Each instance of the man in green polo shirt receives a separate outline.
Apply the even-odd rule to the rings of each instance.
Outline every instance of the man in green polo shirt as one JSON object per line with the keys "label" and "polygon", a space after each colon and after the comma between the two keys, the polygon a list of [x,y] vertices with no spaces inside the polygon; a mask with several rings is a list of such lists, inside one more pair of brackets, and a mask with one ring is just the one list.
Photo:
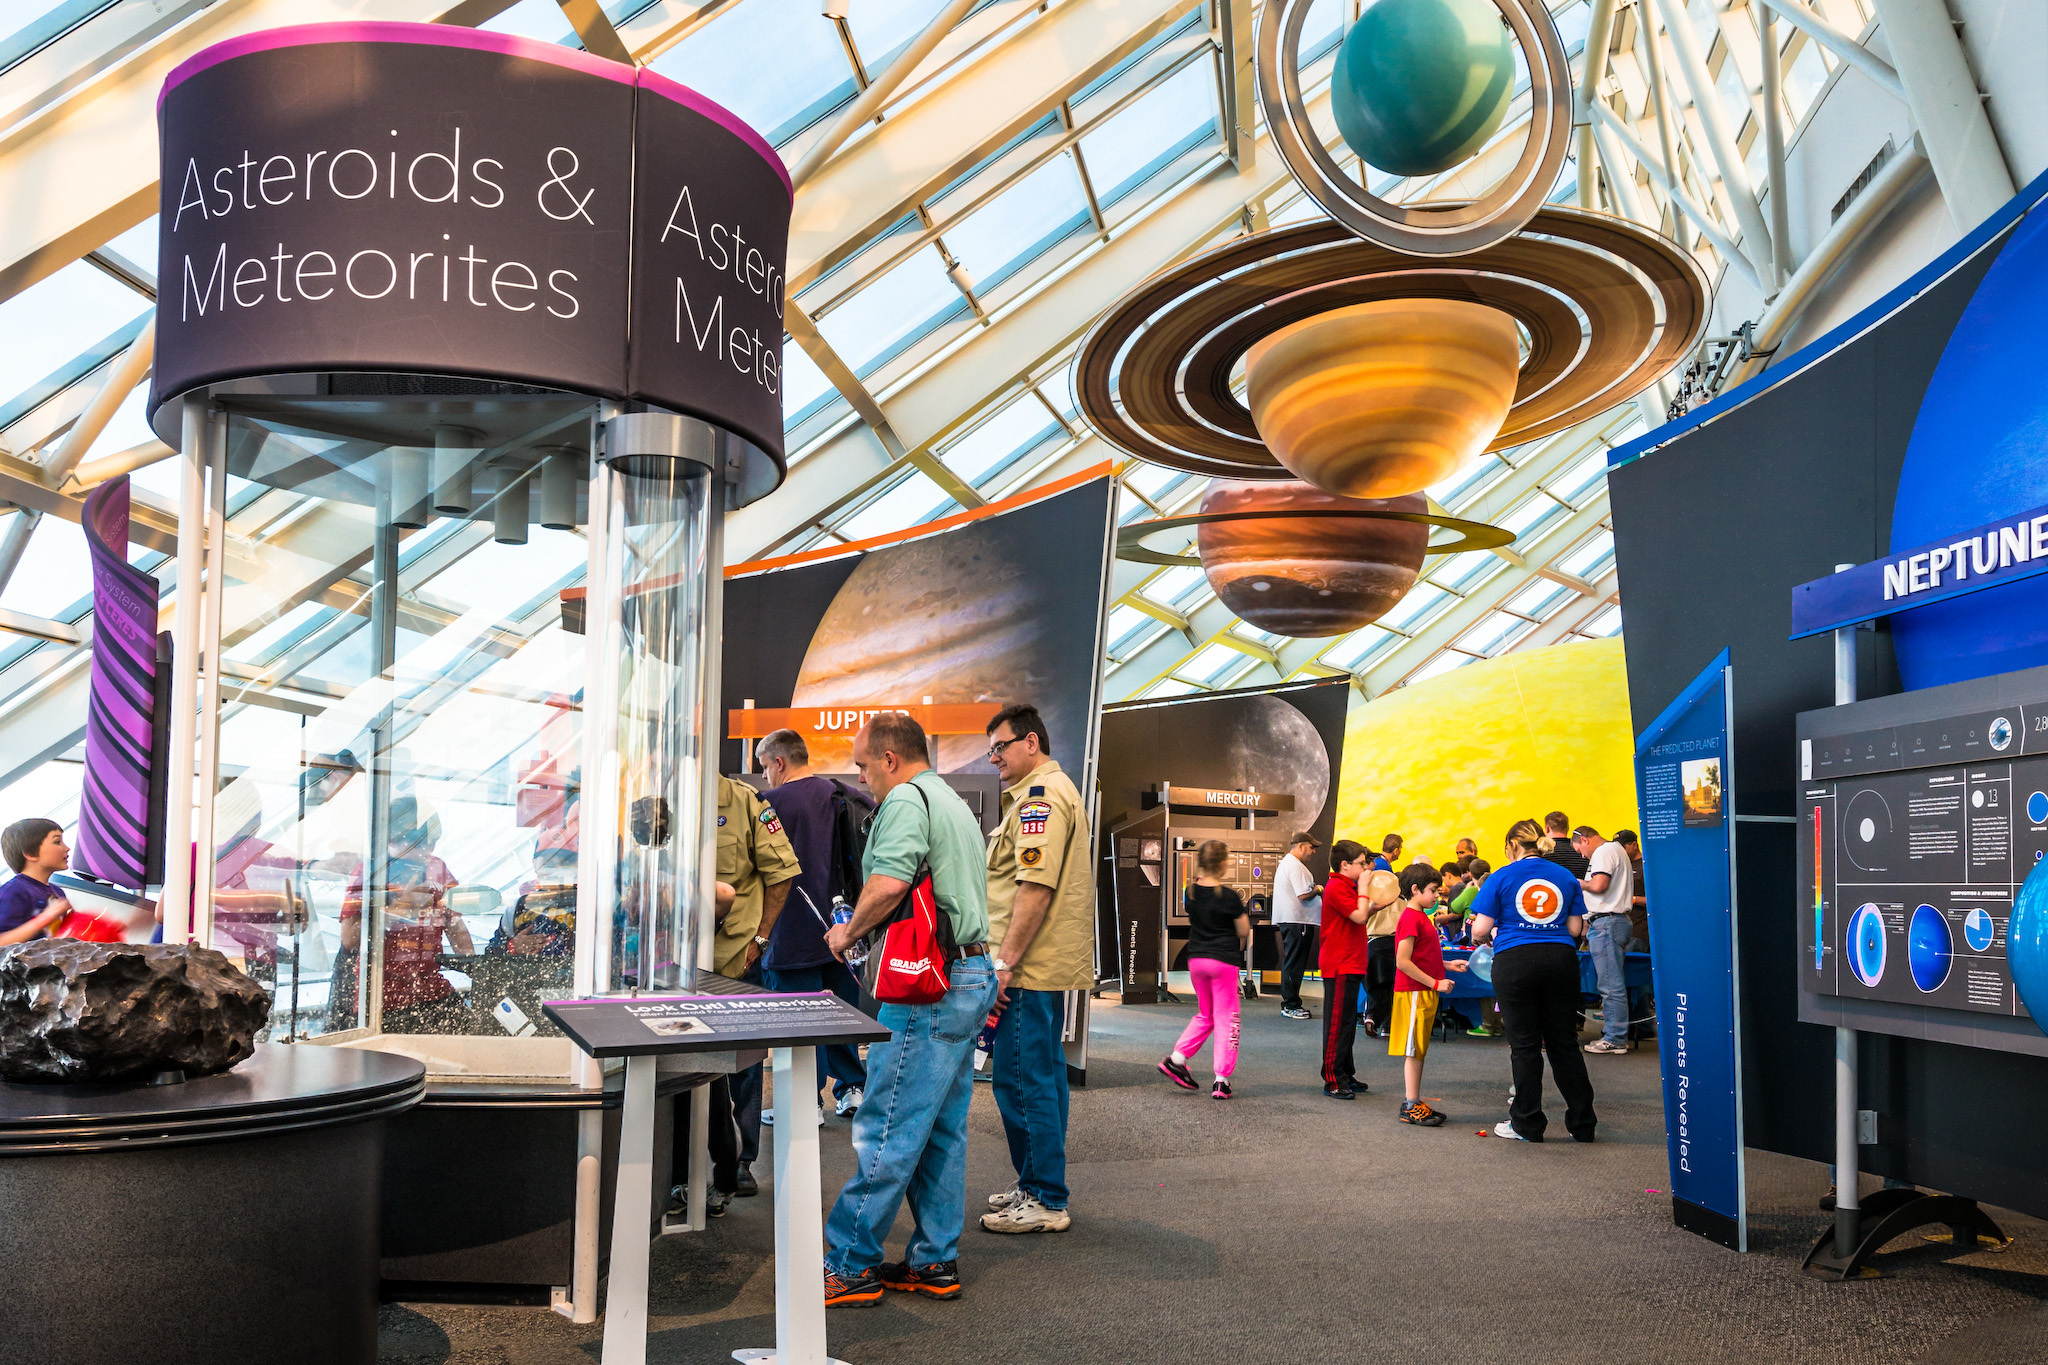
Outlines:
{"label": "man in green polo shirt", "polygon": [[[852,1124],[855,1171],[833,1207],[826,1224],[825,1295],[827,1308],[871,1306],[889,1289],[951,1299],[961,1292],[957,1256],[965,1209],[965,1162],[974,1042],[994,1002],[996,984],[986,950],[988,923],[981,831],[973,813],[928,764],[928,742],[921,726],[908,715],[888,711],[871,719],[855,738],[853,757],[863,781],[880,800],[862,860],[864,882],[851,921],[830,931],[825,946],[842,959],[855,940],[881,924],[903,902],[922,866],[931,872],[935,900],[949,922],[955,947],[948,960],[949,992],[930,1005],[882,1004],[877,1017],[893,1036],[868,1048],[866,1097]],[[902,1262],[883,1263],[884,1240],[907,1196],[916,1223]]]}

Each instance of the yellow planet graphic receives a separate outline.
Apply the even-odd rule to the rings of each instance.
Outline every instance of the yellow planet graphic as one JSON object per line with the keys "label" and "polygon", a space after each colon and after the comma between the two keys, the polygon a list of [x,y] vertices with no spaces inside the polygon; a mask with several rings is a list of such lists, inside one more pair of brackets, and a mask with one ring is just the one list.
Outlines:
{"label": "yellow planet graphic", "polygon": [[1440,863],[1450,857],[1460,837],[1474,838],[1484,859],[1500,866],[1505,832],[1515,821],[1562,809],[1574,825],[1589,824],[1607,834],[1637,826],[1632,730],[1621,638],[1567,643],[1473,663],[1354,708],[1348,717],[1337,806],[1337,835],[1377,849],[1384,834],[1397,831],[1405,838],[1404,859]]}

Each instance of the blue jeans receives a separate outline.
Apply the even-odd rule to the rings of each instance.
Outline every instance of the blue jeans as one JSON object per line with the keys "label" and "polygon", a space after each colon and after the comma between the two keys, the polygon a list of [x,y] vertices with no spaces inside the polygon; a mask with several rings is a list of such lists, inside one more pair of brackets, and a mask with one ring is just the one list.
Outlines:
{"label": "blue jeans", "polygon": [[[857,1009],[860,1004],[860,986],[852,971],[842,962],[835,961],[824,965],[787,969],[761,969],[767,989],[779,992],[816,992],[828,990]],[[849,1089],[865,1087],[866,1071],[856,1046],[839,1044],[817,1049],[818,1075],[832,1079],[835,1099]]]}
{"label": "blue jeans", "polygon": [[972,1093],[972,1047],[993,1004],[996,986],[987,956],[953,962],[949,994],[930,1006],[881,1005],[878,1020],[893,1036],[868,1048],[866,1096],[851,1128],[856,1170],[832,1207],[826,1223],[826,1269],[842,1275],[858,1274],[883,1262],[885,1237],[906,1197],[916,1224],[904,1260],[915,1266],[955,1260],[965,1214],[967,1121]]}
{"label": "blue jeans", "polygon": [[1625,913],[1594,917],[1587,922],[1586,933],[1588,949],[1593,959],[1602,1002],[1604,1040],[1616,1044],[1626,1043],[1630,1014],[1626,976],[1626,954],[1633,932],[1630,919]]}
{"label": "blue jeans", "polygon": [[995,1036],[993,1085],[1020,1190],[1054,1211],[1068,1206],[1065,1142],[1069,1108],[1069,1085],[1061,1037],[1064,1019],[1064,992],[1012,989]]}

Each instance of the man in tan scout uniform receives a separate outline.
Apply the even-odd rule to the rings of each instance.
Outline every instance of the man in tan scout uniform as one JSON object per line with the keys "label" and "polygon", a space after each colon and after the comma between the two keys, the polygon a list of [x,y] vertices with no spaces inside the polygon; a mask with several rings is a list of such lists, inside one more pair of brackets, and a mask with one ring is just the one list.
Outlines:
{"label": "man in tan scout uniform", "polygon": [[[716,827],[716,881],[734,890],[731,904],[718,918],[711,957],[720,976],[759,982],[758,964],[792,886],[802,869],[775,810],[752,787],[721,775]],[[761,1121],[762,1066],[758,1064],[712,1083],[708,1145],[714,1170],[708,1212],[719,1217],[732,1195],[753,1196],[759,1188],[750,1168],[758,1155]],[[677,1097],[676,1179],[686,1171],[688,1094]]]}
{"label": "man in tan scout uniform", "polygon": [[1049,755],[1050,741],[1041,715],[1030,705],[1012,705],[999,712],[988,728],[991,761],[1005,781],[1003,822],[988,848],[988,908],[1001,1015],[995,1040],[993,1085],[1018,1179],[1014,1189],[991,1196],[982,1228],[999,1233],[1062,1232],[1070,1226],[1065,1149],[1069,1094],[1062,1039],[1066,992],[1093,987],[1094,885],[1086,807],[1074,783]]}

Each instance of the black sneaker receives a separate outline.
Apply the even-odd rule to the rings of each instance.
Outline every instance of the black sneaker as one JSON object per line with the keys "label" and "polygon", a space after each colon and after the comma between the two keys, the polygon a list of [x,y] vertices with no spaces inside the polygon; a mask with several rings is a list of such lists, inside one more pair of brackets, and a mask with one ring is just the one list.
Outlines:
{"label": "black sneaker", "polygon": [[1283,1006],[1280,1012],[1282,1017],[1297,1020],[1306,1020],[1314,1017],[1306,1007],[1298,1006]]}
{"label": "black sneaker", "polygon": [[1175,1062],[1170,1055],[1160,1061],[1157,1068],[1160,1073],[1168,1077],[1177,1086],[1185,1090],[1194,1091],[1199,1089],[1198,1085],[1185,1064]]}
{"label": "black sneaker", "polygon": [[1446,1116],[1435,1110],[1424,1100],[1403,1101],[1399,1117],[1402,1122],[1424,1126],[1439,1127],[1446,1123]]}
{"label": "black sneaker", "polygon": [[915,1267],[903,1263],[885,1263],[875,1272],[885,1288],[892,1291],[918,1293],[941,1300],[960,1297],[963,1287],[957,1272],[957,1260]]}
{"label": "black sneaker", "polygon": [[876,1268],[870,1268],[855,1275],[843,1275],[828,1271],[824,1275],[825,1308],[872,1307],[882,1299],[884,1292],[884,1283]]}
{"label": "black sneaker", "polygon": [[1229,1100],[1233,1094],[1228,1079],[1219,1078],[1214,1081],[1211,1093],[1212,1100]]}
{"label": "black sneaker", "polygon": [[1384,1036],[1382,1028],[1376,1021],[1366,1019],[1361,1021],[1361,1027],[1368,1036],[1376,1039]]}
{"label": "black sneaker", "polygon": [[1835,1186],[1831,1185],[1828,1190],[1820,1199],[1818,1203],[1819,1209],[1824,1212],[1834,1212],[1837,1207],[1837,1191]]}
{"label": "black sneaker", "polygon": [[730,1204],[734,1196],[730,1193],[714,1189],[707,1190],[706,1201],[706,1215],[711,1218],[721,1218],[726,1216]]}
{"label": "black sneaker", "polygon": [[1326,1085],[1323,1090],[1324,1095],[1329,1098],[1348,1101],[1354,1100],[1356,1096],[1356,1091],[1353,1087],[1331,1086]]}
{"label": "black sneaker", "polygon": [[750,1162],[741,1162],[738,1166],[736,1193],[739,1197],[753,1197],[759,1195],[759,1185],[752,1172]]}

